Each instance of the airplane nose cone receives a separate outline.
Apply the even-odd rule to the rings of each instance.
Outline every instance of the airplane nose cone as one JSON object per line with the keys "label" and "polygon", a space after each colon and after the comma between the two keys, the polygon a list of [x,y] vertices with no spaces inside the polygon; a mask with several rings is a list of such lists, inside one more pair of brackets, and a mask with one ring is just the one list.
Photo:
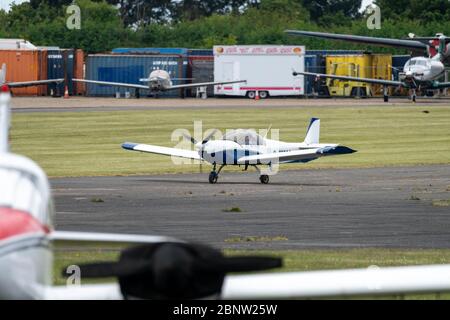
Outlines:
{"label": "airplane nose cone", "polygon": [[405,75],[408,77],[412,77],[413,76],[413,72],[410,70],[408,71],[406,71]]}
{"label": "airplane nose cone", "polygon": [[202,149],[203,146],[201,142],[199,142],[195,144],[195,148],[198,150]]}

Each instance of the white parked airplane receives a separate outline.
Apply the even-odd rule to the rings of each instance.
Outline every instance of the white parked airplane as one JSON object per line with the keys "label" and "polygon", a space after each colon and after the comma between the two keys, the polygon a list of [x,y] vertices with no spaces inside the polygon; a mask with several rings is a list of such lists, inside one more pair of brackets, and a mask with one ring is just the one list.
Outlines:
{"label": "white parked airplane", "polygon": [[[438,292],[450,291],[450,265],[439,265],[302,272],[225,275],[225,270],[238,271],[260,270],[278,266],[277,259],[251,257],[224,258],[217,251],[201,246],[189,246],[183,242],[167,237],[73,232],[53,231],[53,204],[48,180],[42,169],[31,160],[8,152],[8,132],[10,120],[10,96],[7,86],[0,86],[0,299],[34,299],[95,300],[136,298],[173,299],[182,298],[251,299],[276,299],[353,296],[362,295]],[[119,261],[115,263],[82,266],[81,281],[86,270],[91,277],[116,276],[118,281],[105,284],[62,286],[53,286],[51,282],[53,267],[53,254],[51,242],[62,241],[147,244],[123,252]]]}
{"label": "white parked airplane", "polygon": [[172,84],[174,80],[184,80],[182,79],[171,79],[169,72],[165,70],[158,69],[151,72],[148,78],[144,79],[140,79],[141,82],[146,82],[148,85],[141,85],[137,84],[125,83],[102,81],[93,80],[79,79],[74,78],[73,81],[93,84],[136,89],[136,90],[143,89],[149,90],[153,92],[161,92],[178,89],[210,86],[227,84],[240,83],[245,83],[247,80],[241,80],[222,82],[212,82],[196,83],[176,85]]}
{"label": "white parked airplane", "polygon": [[320,78],[327,78],[339,80],[360,82],[383,85],[384,103],[389,100],[387,87],[391,87],[406,88],[412,90],[411,101],[416,102],[416,89],[427,89],[434,90],[448,88],[450,87],[450,82],[440,82],[439,78],[443,76],[445,71],[444,62],[450,58],[450,38],[438,33],[435,37],[416,37],[411,34],[412,38],[407,40],[399,39],[379,38],[360,36],[315,32],[295,30],[286,30],[285,32],[291,35],[314,37],[368,44],[405,48],[422,52],[426,51],[429,57],[415,57],[407,61],[404,66],[403,72],[399,74],[400,81],[356,77],[314,73],[308,72],[293,72],[294,76],[301,75]]}
{"label": "white parked airplane", "polygon": [[[185,137],[194,144],[196,151],[127,142],[122,145],[123,149],[186,158],[208,162],[213,165],[213,169],[209,176],[209,182],[213,184],[217,182],[219,174],[224,167],[228,165],[243,165],[245,171],[250,166],[254,167],[261,173],[257,165],[268,165],[269,169],[275,165],[282,163],[305,163],[326,156],[355,153],[356,151],[350,148],[336,144],[324,143],[319,143],[320,127],[320,120],[316,118],[312,118],[308,128],[305,140],[299,143],[289,143],[265,138],[258,134],[253,130],[239,129],[230,131],[218,140],[209,140],[216,132],[215,130],[201,142],[197,142],[194,138],[187,136]],[[260,179],[261,183],[266,184],[269,182],[269,174],[261,174]],[[216,171],[217,164],[221,167]]]}
{"label": "white parked airplane", "polygon": [[64,79],[54,79],[42,80],[38,80],[19,82],[7,82],[6,79],[6,75],[7,69],[6,64],[2,64],[2,67],[0,71],[0,86],[5,85],[6,85],[10,88],[16,88],[34,86],[41,85],[45,85],[53,83],[60,83],[64,81]]}

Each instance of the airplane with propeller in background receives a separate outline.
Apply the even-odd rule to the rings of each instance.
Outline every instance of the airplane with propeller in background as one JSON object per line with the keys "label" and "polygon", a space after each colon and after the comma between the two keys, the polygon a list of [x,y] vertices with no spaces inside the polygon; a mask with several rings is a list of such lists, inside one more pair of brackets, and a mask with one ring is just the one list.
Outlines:
{"label": "airplane with propeller in background", "polygon": [[6,64],[2,64],[2,68],[0,70],[0,86],[6,85],[7,87],[12,89],[17,88],[28,87],[32,86],[45,85],[55,83],[60,83],[64,81],[65,80],[64,78],[60,79],[37,80],[28,81],[16,82],[8,82],[6,79],[7,72],[7,68]]}
{"label": "airplane with propeller in background", "polygon": [[238,83],[244,83],[247,81],[245,80],[225,81],[213,82],[193,83],[174,85],[172,81],[178,81],[189,80],[191,79],[171,78],[169,71],[158,69],[153,71],[149,74],[148,78],[139,79],[140,82],[147,83],[146,85],[142,85],[138,84],[117,82],[102,81],[82,79],[78,79],[74,78],[73,81],[91,84],[110,86],[117,87],[121,87],[131,89],[136,89],[136,96],[139,97],[139,90],[149,90],[154,93],[164,92],[166,91],[179,89],[192,88]]}
{"label": "airplane with propeller in background", "polygon": [[410,39],[399,39],[381,38],[362,36],[293,30],[286,30],[285,33],[295,36],[304,36],[366,44],[409,49],[424,55],[411,58],[404,66],[403,71],[399,75],[399,81],[345,76],[307,72],[293,72],[294,76],[300,75],[321,78],[327,78],[339,80],[351,81],[375,84],[383,86],[383,91],[384,101],[388,102],[389,99],[387,87],[401,87],[411,90],[411,101],[416,102],[416,90],[434,90],[448,88],[450,87],[450,82],[441,82],[437,80],[445,74],[445,67],[444,63],[450,58],[450,38],[442,34],[437,34],[433,37],[417,37],[413,34],[410,34]]}
{"label": "airplane with propeller in background", "polygon": [[[244,166],[244,172],[251,166],[257,169],[260,174],[260,183],[265,184],[269,183],[269,174],[273,174],[275,166],[282,163],[306,163],[325,156],[348,154],[357,152],[351,148],[329,143],[319,143],[320,129],[320,120],[312,117],[304,141],[299,143],[292,143],[269,139],[260,135],[253,130],[247,129],[230,130],[218,140],[211,140],[218,130],[214,130],[202,141],[198,141],[192,137],[185,135],[186,139],[192,142],[196,150],[187,150],[179,148],[171,148],[145,144],[126,142],[121,146],[127,150],[151,153],[184,158],[208,162],[213,165],[213,169],[209,176],[209,182],[215,185],[222,169],[227,165],[236,166]],[[267,165],[269,169],[265,174],[257,165]]]}

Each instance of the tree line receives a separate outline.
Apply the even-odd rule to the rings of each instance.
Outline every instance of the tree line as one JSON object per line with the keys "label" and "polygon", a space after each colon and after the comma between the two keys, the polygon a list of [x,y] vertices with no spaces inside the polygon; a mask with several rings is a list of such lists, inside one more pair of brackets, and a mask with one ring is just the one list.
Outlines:
{"label": "tree line", "polygon": [[[365,48],[360,46],[308,38],[297,38],[285,35],[283,29],[300,29],[401,38],[412,32],[418,35],[429,36],[439,32],[450,33],[450,0],[377,0],[376,4],[381,8],[381,29],[369,30],[366,23],[367,17],[365,13],[360,11],[361,1],[349,0],[214,0],[207,1],[191,0],[75,0],[31,0],[18,5],[13,5],[9,12],[0,10],[0,38],[24,38],[40,46],[58,46],[68,48],[81,48],[91,53],[108,51],[116,47],[169,47],[210,48],[216,44],[303,44],[312,49],[334,49]],[[81,30],[68,30],[66,26],[67,15],[66,8],[74,2],[81,8]],[[379,51],[383,49],[368,48]]]}

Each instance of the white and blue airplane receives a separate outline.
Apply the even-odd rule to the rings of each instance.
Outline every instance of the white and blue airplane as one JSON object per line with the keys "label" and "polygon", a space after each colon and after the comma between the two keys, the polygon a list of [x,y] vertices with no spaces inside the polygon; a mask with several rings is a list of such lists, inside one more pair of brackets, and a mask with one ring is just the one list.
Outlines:
{"label": "white and blue airplane", "polygon": [[[216,134],[216,130],[211,133],[201,142],[196,141],[193,137],[184,136],[194,144],[196,151],[189,150],[128,142],[123,143],[122,147],[127,150],[151,153],[184,158],[208,162],[213,165],[213,169],[209,176],[209,182],[213,184],[217,182],[220,172],[226,165],[244,166],[244,172],[251,166],[256,168],[260,174],[260,182],[266,185],[269,181],[269,175],[259,169],[257,165],[266,165],[270,168],[267,173],[274,173],[272,169],[275,165],[282,163],[305,163],[326,156],[348,154],[357,152],[351,148],[330,143],[319,143],[320,129],[320,119],[312,118],[307,131],[306,137],[303,142],[297,143],[291,143],[268,139],[258,134],[254,130],[244,129],[238,129],[227,132],[221,139],[215,140],[211,140],[212,136]],[[217,166],[220,167],[216,172]]]}

